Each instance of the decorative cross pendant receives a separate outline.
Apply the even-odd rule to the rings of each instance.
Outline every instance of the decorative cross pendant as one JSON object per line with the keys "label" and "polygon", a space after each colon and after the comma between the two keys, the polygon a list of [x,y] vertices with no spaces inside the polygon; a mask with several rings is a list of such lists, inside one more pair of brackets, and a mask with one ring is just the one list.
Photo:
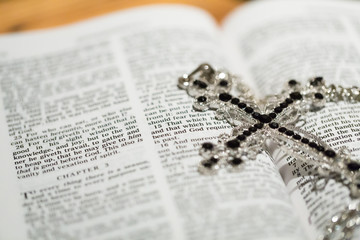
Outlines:
{"label": "decorative cross pendant", "polygon": [[198,111],[215,110],[217,120],[225,120],[234,127],[231,134],[223,134],[219,136],[218,144],[207,142],[203,143],[199,153],[203,159],[199,164],[199,171],[204,174],[213,174],[222,169],[233,171],[239,171],[246,162],[255,159],[258,154],[264,151],[266,139],[271,139],[284,151],[295,158],[312,166],[315,172],[313,186],[315,190],[322,190],[327,184],[320,186],[316,183],[323,179],[326,183],[331,179],[341,183],[349,189],[352,201],[343,212],[333,217],[324,235],[320,239],[324,240],[343,239],[352,239],[355,227],[360,225],[360,163],[351,159],[350,151],[344,148],[336,152],[327,144],[316,136],[299,128],[298,124],[305,123],[304,115],[310,111],[317,111],[325,107],[325,103],[342,101],[353,102],[360,102],[360,92],[358,87],[346,88],[333,85],[326,86],[322,77],[311,78],[305,87],[295,80],[289,80],[280,94],[269,96],[262,100],[257,100],[246,85],[241,82],[239,78],[225,71],[215,70],[208,64],[202,64],[188,75],[184,75],[178,79],[178,87],[187,91],[190,96],[194,97],[193,108]]}

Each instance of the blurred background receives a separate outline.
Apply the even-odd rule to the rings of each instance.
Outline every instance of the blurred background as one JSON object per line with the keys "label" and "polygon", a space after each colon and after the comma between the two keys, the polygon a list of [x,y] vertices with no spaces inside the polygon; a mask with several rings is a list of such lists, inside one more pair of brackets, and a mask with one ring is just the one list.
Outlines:
{"label": "blurred background", "polygon": [[46,28],[63,25],[112,12],[128,8],[133,7],[158,3],[177,3],[188,4],[202,8],[210,13],[220,22],[227,13],[244,2],[240,0],[153,0],[0,0],[0,33],[7,33]]}

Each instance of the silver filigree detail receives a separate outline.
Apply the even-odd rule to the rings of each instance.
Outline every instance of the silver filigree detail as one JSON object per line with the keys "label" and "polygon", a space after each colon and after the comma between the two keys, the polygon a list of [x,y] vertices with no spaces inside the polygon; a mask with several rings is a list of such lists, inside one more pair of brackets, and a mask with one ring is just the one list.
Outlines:
{"label": "silver filigree detail", "polygon": [[217,145],[209,142],[203,144],[199,151],[203,159],[199,164],[199,171],[204,174],[216,174],[219,170],[236,171],[241,171],[247,161],[254,160],[258,154],[264,151],[265,139],[272,139],[285,152],[292,155],[298,160],[306,163],[314,169],[315,173],[312,179],[314,191],[324,190],[330,178],[346,186],[349,190],[352,201],[342,212],[332,218],[321,240],[352,239],[355,227],[360,226],[360,162],[353,160],[348,149],[343,148],[336,153],[331,147],[319,138],[299,128],[300,123],[305,123],[304,115],[310,111],[317,111],[323,108],[327,102],[347,101],[351,103],[360,102],[360,91],[358,87],[345,88],[341,86],[326,85],[322,77],[311,78],[305,86],[294,80],[290,80],[285,86],[280,94],[269,96],[261,100],[257,100],[248,87],[242,82],[240,78],[223,70],[215,70],[208,64],[202,64],[189,75],[185,74],[177,80],[179,88],[186,90],[188,94],[194,98],[193,108],[198,111],[215,110],[216,119],[225,120],[234,127],[231,134],[220,134]]}

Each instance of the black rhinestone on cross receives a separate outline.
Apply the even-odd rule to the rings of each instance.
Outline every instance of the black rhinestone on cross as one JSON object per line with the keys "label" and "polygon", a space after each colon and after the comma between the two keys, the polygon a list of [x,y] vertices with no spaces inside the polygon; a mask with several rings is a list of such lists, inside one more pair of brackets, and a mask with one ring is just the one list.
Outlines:
{"label": "black rhinestone on cross", "polygon": [[[303,97],[301,93],[297,91],[293,91],[277,106],[275,106],[269,114],[264,114],[254,111],[254,109],[243,102],[240,102],[240,99],[236,97],[232,97],[229,93],[220,93],[218,96],[218,100],[224,102],[231,101],[232,104],[237,104],[239,111],[243,111],[243,114],[254,119],[257,122],[245,129],[233,138],[226,141],[226,147],[230,149],[239,149],[241,142],[245,142],[247,138],[256,133],[258,129],[262,129],[266,127],[271,131],[275,130],[279,133],[283,135],[283,137],[288,137],[294,140],[298,141],[306,147],[313,149],[320,153],[325,157],[332,159],[336,157],[335,151],[328,147],[326,150],[321,144],[313,141],[310,141],[300,133],[282,126],[276,121],[273,120],[284,110],[284,111],[293,104],[295,104],[303,99]],[[206,160],[202,162],[204,167],[209,169],[214,167],[214,165],[208,165]],[[298,83],[294,80],[290,80],[289,85],[293,86]],[[205,146],[212,143],[204,143],[202,151],[207,151]],[[320,94],[321,93],[315,93],[315,97]],[[233,156],[229,157],[232,158]]]}
{"label": "black rhinestone on cross", "polygon": [[[206,174],[213,174],[222,169],[233,171],[240,170],[247,161],[256,159],[257,155],[265,150],[267,139],[275,142],[280,149],[295,157],[299,161],[305,162],[315,170],[314,179],[323,179],[327,180],[334,179],[349,188],[351,197],[355,199],[360,198],[360,162],[351,159],[351,153],[345,148],[336,152],[324,141],[299,127],[298,123],[306,121],[305,116],[307,112],[320,110],[325,107],[326,102],[336,102],[340,101],[355,102],[360,102],[360,89],[356,87],[348,88],[332,85],[326,86],[323,77],[312,77],[305,86],[294,79],[289,80],[279,94],[269,96],[262,100],[257,100],[246,85],[237,77],[225,71],[217,71],[208,64],[202,64],[188,75],[186,74],[179,78],[178,84],[179,88],[186,90],[188,94],[194,98],[193,108],[198,111],[214,110],[217,120],[225,120],[234,127],[230,134],[226,133],[219,135],[217,144],[208,142],[201,144],[200,153],[203,159],[199,162],[199,172]],[[336,229],[333,225],[329,230]],[[327,236],[331,236],[331,230]],[[316,191],[316,184],[313,184]]]}
{"label": "black rhinestone on cross", "polygon": [[[263,150],[265,140],[270,139],[274,141],[283,149],[301,160],[311,163],[318,167],[326,163],[332,162],[340,158],[349,158],[343,153],[339,155],[328,145],[315,136],[297,127],[296,123],[309,111],[317,111],[325,106],[326,101],[331,101],[339,95],[333,86],[326,86],[322,77],[311,78],[305,87],[299,82],[294,79],[289,80],[280,94],[274,95],[258,102],[245,85],[234,76],[224,71],[216,71],[208,64],[202,64],[190,74],[179,77],[178,87],[187,90],[189,95],[195,98],[193,106],[196,111],[214,110],[217,118],[221,120],[226,120],[234,127],[231,134],[222,134],[217,144],[211,143],[204,143],[199,151],[203,158],[198,169],[204,173],[213,173],[222,168],[235,165],[231,162],[234,158],[241,159],[235,168],[249,160],[255,159],[257,154]],[[346,170],[353,173],[354,169],[352,161]],[[209,161],[214,158],[218,161]]]}

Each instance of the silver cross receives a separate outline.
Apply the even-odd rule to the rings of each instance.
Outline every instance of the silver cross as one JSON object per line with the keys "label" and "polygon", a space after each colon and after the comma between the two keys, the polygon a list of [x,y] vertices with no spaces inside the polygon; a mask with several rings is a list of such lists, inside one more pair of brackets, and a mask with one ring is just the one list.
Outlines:
{"label": "silver cross", "polygon": [[[257,155],[266,149],[265,144],[268,139],[273,140],[284,151],[293,156],[298,160],[309,164],[314,170],[313,186],[314,190],[322,190],[330,179],[340,182],[349,189],[352,202],[343,212],[333,217],[324,235],[320,239],[324,240],[337,239],[351,239],[356,226],[360,226],[360,163],[351,159],[350,151],[344,147],[337,153],[326,143],[316,136],[303,130],[298,126],[305,122],[304,115],[310,111],[317,111],[325,107],[326,102],[336,102],[340,101],[355,102],[360,102],[360,92],[358,87],[345,88],[333,85],[326,86],[322,77],[311,78],[305,86],[294,80],[288,81],[280,94],[268,96],[264,99],[257,100],[248,87],[236,76],[222,70],[216,70],[208,64],[202,64],[188,75],[186,74],[179,78],[178,87],[187,91],[188,95],[194,97],[193,108],[198,111],[215,110],[217,120],[225,120],[234,127],[231,134],[221,134],[217,144],[207,142],[203,143],[200,152],[202,159],[199,164],[199,171],[204,174],[214,174],[221,169],[232,171],[240,171],[247,161],[255,159]],[[326,184],[317,184],[321,181]]]}

